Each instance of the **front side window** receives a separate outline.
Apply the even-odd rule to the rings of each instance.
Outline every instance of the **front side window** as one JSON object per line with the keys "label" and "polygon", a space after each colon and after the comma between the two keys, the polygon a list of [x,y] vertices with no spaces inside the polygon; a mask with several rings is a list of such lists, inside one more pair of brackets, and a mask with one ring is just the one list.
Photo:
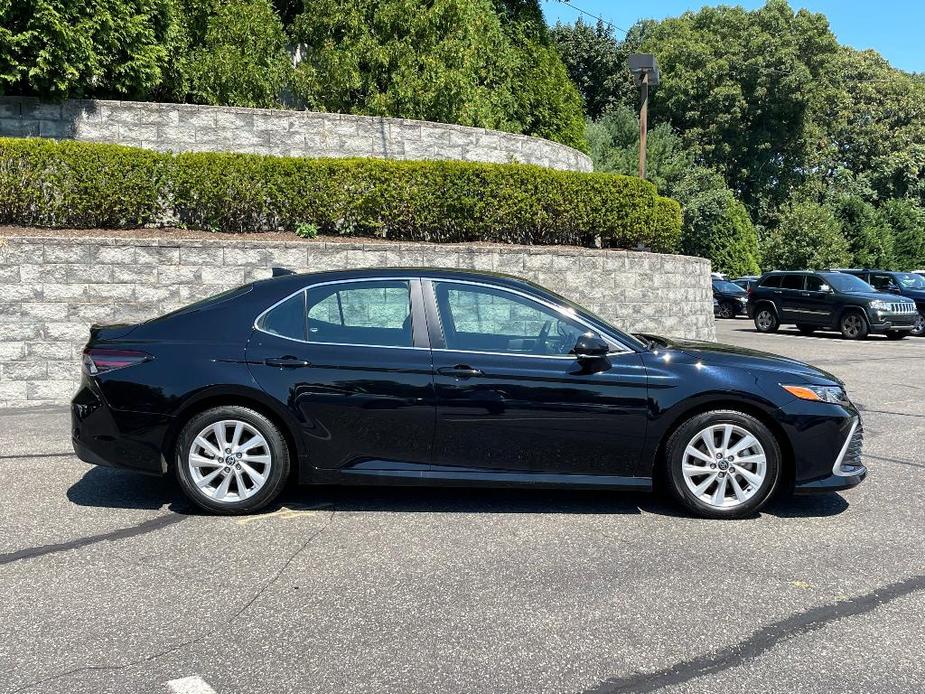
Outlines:
{"label": "front side window", "polygon": [[446,282],[435,282],[434,286],[447,348],[453,350],[542,355],[566,355],[571,351],[580,335],[589,330],[566,315],[525,297],[505,291],[487,287]]}
{"label": "front side window", "polygon": [[822,291],[822,288],[825,283],[820,277],[814,275],[810,275],[806,277],[806,290],[809,291],[816,291],[814,292]]}
{"label": "front side window", "polygon": [[891,276],[886,274],[872,274],[869,282],[876,290],[885,290],[896,289],[897,287]]}
{"label": "front side window", "polygon": [[307,326],[309,342],[383,346],[408,347],[413,345],[410,300],[410,283],[405,280],[384,280],[364,282],[343,283],[310,287],[307,293]]}

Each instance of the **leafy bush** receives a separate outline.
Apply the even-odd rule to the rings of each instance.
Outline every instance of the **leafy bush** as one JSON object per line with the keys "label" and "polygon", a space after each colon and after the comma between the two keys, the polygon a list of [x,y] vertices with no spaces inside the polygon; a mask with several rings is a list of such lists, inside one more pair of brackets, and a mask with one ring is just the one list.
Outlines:
{"label": "leafy bush", "polygon": [[0,223],[65,227],[134,227],[178,220],[187,227],[231,231],[295,230],[302,225],[314,225],[322,234],[373,235],[395,240],[480,241],[544,244],[592,244],[597,235],[612,246],[634,247],[641,243],[655,251],[675,252],[680,234],[680,210],[675,202],[657,196],[653,185],[638,179],[613,174],[558,171],[529,165],[456,162],[292,158],[226,153],[162,153],[113,145],[32,139],[0,139]]}
{"label": "leafy bush", "polygon": [[796,195],[784,208],[778,229],[768,235],[764,240],[763,266],[767,269],[819,269],[842,266],[850,262],[851,256],[848,243],[843,234],[838,220],[828,207],[810,200],[801,200]]}

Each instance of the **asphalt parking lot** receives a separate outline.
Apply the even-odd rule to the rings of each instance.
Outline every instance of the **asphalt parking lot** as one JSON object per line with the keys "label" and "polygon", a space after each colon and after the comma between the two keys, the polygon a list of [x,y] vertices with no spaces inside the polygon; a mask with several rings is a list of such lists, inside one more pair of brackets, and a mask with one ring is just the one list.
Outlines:
{"label": "asphalt parking lot", "polygon": [[845,341],[835,336],[802,337],[794,331],[759,336],[745,319],[718,322],[719,340],[807,360],[843,378],[865,416],[867,482],[846,494],[776,500],[757,518],[728,522],[692,519],[656,496],[597,492],[326,488],[290,489],[270,512],[244,519],[194,514],[171,482],[89,467],[70,454],[66,411],[8,411],[0,414],[0,509],[0,691],[7,692],[611,692],[900,692],[921,691],[925,673],[925,339]]}

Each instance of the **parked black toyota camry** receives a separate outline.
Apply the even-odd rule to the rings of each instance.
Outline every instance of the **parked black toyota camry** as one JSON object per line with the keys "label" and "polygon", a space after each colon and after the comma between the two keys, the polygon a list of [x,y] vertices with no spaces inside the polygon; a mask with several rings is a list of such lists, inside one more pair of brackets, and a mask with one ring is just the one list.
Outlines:
{"label": "parked black toyota camry", "polygon": [[94,327],[83,357],[83,381],[72,405],[74,449],[84,461],[156,474],[174,473],[185,493],[202,508],[228,514],[250,513],[272,502],[292,473],[301,483],[527,486],[646,490],[662,479],[676,498],[698,515],[732,519],[756,512],[778,488],[810,493],[840,490],[859,484],[867,472],[860,459],[862,431],[859,415],[836,377],[797,361],[728,346],[627,334],[570,301],[524,280],[495,274],[429,269],[383,269],[282,276],[249,284],[142,324]]}

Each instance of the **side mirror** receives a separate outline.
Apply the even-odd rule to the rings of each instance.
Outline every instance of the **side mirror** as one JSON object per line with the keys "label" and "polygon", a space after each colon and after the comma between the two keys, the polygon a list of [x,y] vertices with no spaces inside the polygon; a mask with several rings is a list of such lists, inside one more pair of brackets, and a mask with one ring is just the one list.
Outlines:
{"label": "side mirror", "polygon": [[888,288],[887,290],[891,293],[897,294],[901,294],[901,289],[895,285],[891,284]]}
{"label": "side mirror", "polygon": [[588,332],[579,336],[572,351],[576,356],[579,361],[589,361],[599,359],[605,357],[609,351],[609,344],[599,335],[593,332]]}
{"label": "side mirror", "polygon": [[826,293],[830,293],[832,290],[830,285],[826,284],[822,284],[820,287],[819,291]]}

